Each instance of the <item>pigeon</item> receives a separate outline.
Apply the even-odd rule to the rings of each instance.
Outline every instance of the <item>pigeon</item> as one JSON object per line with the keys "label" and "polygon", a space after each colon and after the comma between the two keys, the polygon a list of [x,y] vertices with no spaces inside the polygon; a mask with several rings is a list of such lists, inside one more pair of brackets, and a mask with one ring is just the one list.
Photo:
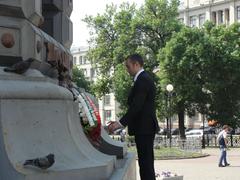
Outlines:
{"label": "pigeon", "polygon": [[22,74],[26,72],[29,68],[31,64],[34,60],[33,58],[30,58],[24,61],[19,62],[15,64],[10,67],[8,67],[4,68],[4,71],[7,72],[11,72],[19,74]]}
{"label": "pigeon", "polygon": [[55,161],[54,154],[48,154],[47,156],[39,158],[34,159],[26,160],[23,165],[25,166],[29,166],[28,165],[37,167],[41,169],[47,169],[53,165]]}

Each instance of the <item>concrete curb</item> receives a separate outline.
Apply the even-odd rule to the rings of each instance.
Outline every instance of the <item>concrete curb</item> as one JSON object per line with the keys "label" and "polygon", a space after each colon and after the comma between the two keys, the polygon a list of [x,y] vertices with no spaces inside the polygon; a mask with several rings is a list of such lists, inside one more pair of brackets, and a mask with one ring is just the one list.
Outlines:
{"label": "concrete curb", "polygon": [[161,158],[155,158],[155,160],[177,160],[188,159],[192,159],[203,158],[211,155],[207,154],[204,154],[202,155],[201,155],[197,157],[169,157],[163,158],[165,157]]}

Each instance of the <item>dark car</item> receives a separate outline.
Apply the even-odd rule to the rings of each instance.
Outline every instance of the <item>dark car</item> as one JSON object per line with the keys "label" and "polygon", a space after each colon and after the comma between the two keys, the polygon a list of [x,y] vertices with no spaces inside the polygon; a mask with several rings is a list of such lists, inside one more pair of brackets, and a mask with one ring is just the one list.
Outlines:
{"label": "dark car", "polygon": [[174,135],[179,135],[180,133],[179,128],[175,128],[177,129],[172,129],[172,130],[171,134]]}
{"label": "dark car", "polygon": [[[208,127],[204,127],[204,134],[216,134],[216,128],[214,127],[206,126]],[[200,127],[200,129],[203,129],[203,127]]]}
{"label": "dark car", "polygon": [[157,133],[160,135],[167,135],[167,128],[160,128],[160,131]]}

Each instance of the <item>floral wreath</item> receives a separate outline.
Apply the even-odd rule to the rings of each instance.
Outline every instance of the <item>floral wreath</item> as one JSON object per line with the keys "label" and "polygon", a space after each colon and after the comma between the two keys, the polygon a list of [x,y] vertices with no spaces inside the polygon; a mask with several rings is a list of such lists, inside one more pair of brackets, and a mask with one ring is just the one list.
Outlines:
{"label": "floral wreath", "polygon": [[93,101],[87,94],[87,93],[80,92],[78,96],[79,110],[79,112],[80,122],[83,128],[86,135],[89,139],[94,145],[99,145],[100,141],[101,131],[101,120],[99,112],[96,106]]}

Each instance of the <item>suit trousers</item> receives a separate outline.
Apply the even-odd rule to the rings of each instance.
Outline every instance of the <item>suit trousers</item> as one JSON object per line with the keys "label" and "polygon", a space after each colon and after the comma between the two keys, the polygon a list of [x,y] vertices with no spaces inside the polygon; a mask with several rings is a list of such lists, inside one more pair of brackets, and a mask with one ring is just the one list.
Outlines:
{"label": "suit trousers", "polygon": [[154,160],[154,154],[153,149],[155,134],[150,134],[152,135],[135,135],[135,140],[137,149],[138,159],[139,168],[141,180],[155,180]]}

